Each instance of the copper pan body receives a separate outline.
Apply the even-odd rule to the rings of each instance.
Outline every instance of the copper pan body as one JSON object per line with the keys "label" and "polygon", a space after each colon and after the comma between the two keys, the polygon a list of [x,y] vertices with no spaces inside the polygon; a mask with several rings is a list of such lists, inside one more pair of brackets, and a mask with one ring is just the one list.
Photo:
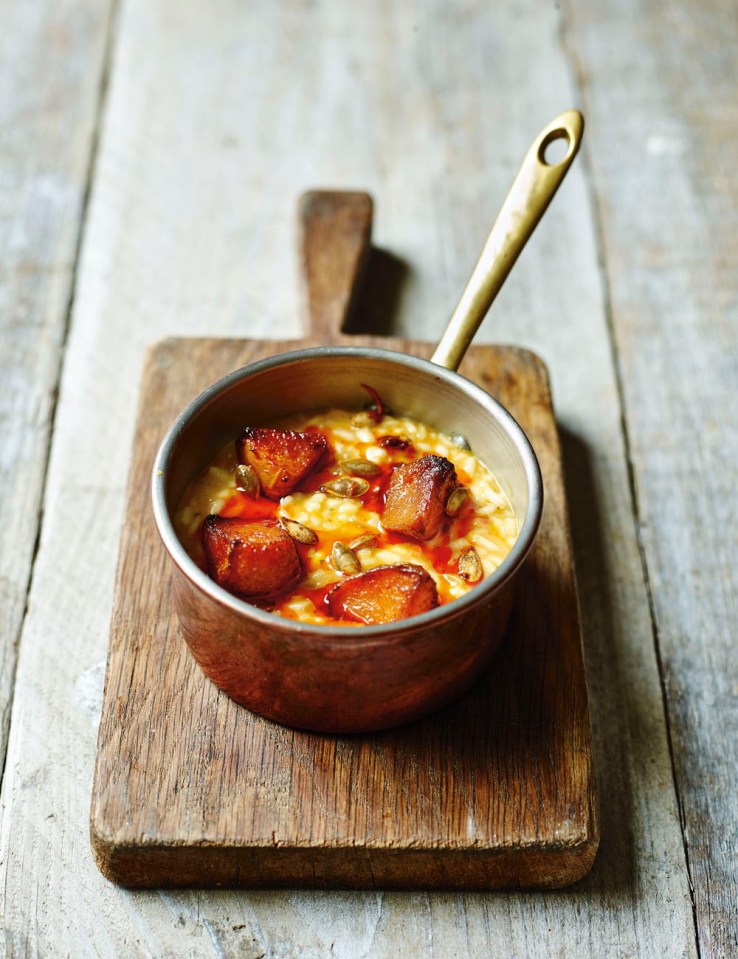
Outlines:
{"label": "copper pan body", "polygon": [[[516,576],[534,541],[542,513],[543,493],[540,470],[529,440],[510,414],[483,390],[460,375],[428,361],[390,351],[349,347],[324,347],[279,355],[232,373],[205,391],[178,417],[159,451],[153,472],[153,506],[158,530],[175,567],[174,597],[184,639],[206,675],[231,698],[256,713],[285,725],[328,733],[353,733],[388,728],[418,719],[462,694],[490,664],[504,634],[512,602]],[[294,412],[333,407],[360,409],[367,400],[360,383],[370,383],[394,411],[423,421],[442,431],[464,433],[477,456],[491,468],[510,497],[521,531],[511,552],[496,572],[460,599],[415,618],[381,626],[351,627],[303,625],[258,609],[222,590],[189,558],[174,532],[171,517],[187,485],[245,425],[265,425]]]}
{"label": "copper pan body", "polygon": [[[386,350],[332,346],[279,355],[234,372],[207,390],[178,417],[159,452],[153,475],[153,504],[158,530],[175,566],[175,599],[185,641],[205,673],[234,700],[269,719],[300,728],[333,733],[372,731],[410,722],[445,704],[468,688],[490,663],[502,639],[510,610],[516,576],[534,541],[541,517],[543,497],[540,469],[528,439],[509,413],[484,391],[454,371],[508,273],[562,181],[577,152],[584,124],[578,111],[566,111],[544,127],[525,156],[461,298],[430,362]],[[225,592],[206,576],[186,554],[173,529],[171,517],[188,483],[247,425],[265,425],[291,413],[328,408],[361,408],[367,399],[362,382],[376,388],[390,409],[446,432],[466,435],[475,454],[493,471],[510,498],[521,528],[517,542],[500,567],[462,598],[417,617],[392,624],[356,628],[299,624],[260,610]],[[346,274],[344,257],[338,257],[339,270],[323,255],[317,302],[329,292],[337,303],[349,299],[348,292],[336,288],[337,278]],[[547,146],[558,138],[567,141],[566,156],[552,163],[546,157]],[[352,221],[352,214],[321,230],[323,240],[341,234]],[[368,241],[360,229],[354,247]]]}

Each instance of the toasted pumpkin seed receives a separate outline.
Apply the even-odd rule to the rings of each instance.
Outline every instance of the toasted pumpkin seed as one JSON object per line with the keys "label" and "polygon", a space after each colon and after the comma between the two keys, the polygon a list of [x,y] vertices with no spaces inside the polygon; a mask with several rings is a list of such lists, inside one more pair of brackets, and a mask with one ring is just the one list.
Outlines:
{"label": "toasted pumpkin seed", "polygon": [[364,459],[343,460],[340,465],[344,471],[354,476],[367,477],[375,477],[381,472],[381,468],[376,464]]}
{"label": "toasted pumpkin seed", "polygon": [[372,533],[367,533],[360,536],[350,542],[349,546],[352,550],[356,551],[374,544],[376,540],[376,534]]}
{"label": "toasted pumpkin seed", "polygon": [[370,485],[365,479],[353,477],[343,477],[329,481],[320,487],[322,491],[331,495],[343,498],[358,498],[368,491]]}
{"label": "toasted pumpkin seed", "polygon": [[458,575],[469,583],[476,583],[483,577],[483,568],[478,554],[475,547],[471,546],[464,549],[461,553],[458,560]]}
{"label": "toasted pumpkin seed", "polygon": [[452,491],[446,503],[445,508],[446,513],[450,516],[454,516],[459,512],[469,496],[469,490],[465,487],[461,486]]}
{"label": "toasted pumpkin seed", "polygon": [[281,524],[284,529],[292,539],[302,544],[311,545],[318,541],[318,537],[315,532],[297,521],[286,517],[280,517]]}
{"label": "toasted pumpkin seed", "polygon": [[259,492],[259,481],[256,473],[251,466],[243,464],[237,466],[235,470],[236,488],[247,495],[255,498]]}
{"label": "toasted pumpkin seed", "polygon": [[340,572],[349,575],[360,573],[362,569],[361,563],[354,550],[339,541],[335,541],[332,551],[332,562],[335,569]]}
{"label": "toasted pumpkin seed", "polygon": [[471,451],[471,446],[467,438],[462,434],[458,433],[454,433],[449,435],[450,441],[460,448],[464,450]]}

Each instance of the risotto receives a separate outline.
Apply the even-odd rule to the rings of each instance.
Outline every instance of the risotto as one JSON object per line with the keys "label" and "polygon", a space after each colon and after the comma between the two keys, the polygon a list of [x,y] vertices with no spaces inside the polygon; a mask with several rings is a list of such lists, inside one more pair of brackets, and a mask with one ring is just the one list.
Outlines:
{"label": "risotto", "polygon": [[517,539],[518,525],[511,505],[492,472],[469,449],[463,437],[446,435],[421,422],[385,413],[380,398],[375,396],[374,408],[361,412],[334,409],[291,417],[268,429],[248,429],[220,452],[210,466],[188,486],[174,518],[178,536],[192,559],[227,590],[283,617],[307,623],[352,626],[402,619],[461,597],[500,565]]}

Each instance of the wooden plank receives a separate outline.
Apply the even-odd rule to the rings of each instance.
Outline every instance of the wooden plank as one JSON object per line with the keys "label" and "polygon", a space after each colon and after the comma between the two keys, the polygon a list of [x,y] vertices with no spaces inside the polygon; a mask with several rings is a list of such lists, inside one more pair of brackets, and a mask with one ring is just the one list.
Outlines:
{"label": "wooden plank", "polygon": [[486,955],[588,956],[604,949],[634,956],[697,954],[648,608],[635,533],[590,203],[582,167],[574,168],[497,302],[486,336],[527,346],[543,356],[551,371],[562,438],[580,588],[596,759],[601,787],[603,842],[591,875],[573,892],[541,895],[330,893],[124,893],[101,879],[88,848],[87,821],[109,614],[139,376],[145,344],[169,334],[269,335],[298,333],[292,235],[295,197],[319,183],[370,190],[378,199],[377,243],[386,253],[368,274],[366,314],[417,338],[437,338],[534,129],[577,99],[559,43],[560,22],[554,6],[534,0],[518,5],[470,3],[463,14],[440,2],[352,6],[324,0],[309,8],[228,3],[217,16],[196,0],[178,3],[176,31],[165,0],[128,0],[121,12],[120,35],[69,343],[50,467],[45,522],[20,658],[0,830],[0,888],[9,890],[3,926],[11,955],[286,955],[389,956]]}
{"label": "wooden plank", "polygon": [[92,4],[84,0],[27,4],[14,1],[4,5],[0,45],[0,419],[3,436],[0,451],[0,740],[0,756],[4,762],[17,650],[38,530],[50,432],[86,190],[99,107],[110,3]]}
{"label": "wooden plank", "polygon": [[[236,707],[203,676],[182,641],[171,602],[171,570],[151,519],[148,483],[156,450],[167,426],[193,395],[226,372],[296,344],[213,340],[170,340],[153,350],[144,380],[119,570],[91,817],[95,856],[105,875],[129,886],[226,885],[335,888],[443,888],[560,887],[581,878],[591,867],[599,841],[577,598],[558,442],[545,369],[533,354],[508,348],[474,347],[464,361],[464,373],[499,398],[525,428],[539,457],[547,495],[540,533],[520,585],[508,637],[491,670],[469,695],[429,720],[378,735],[326,737],[285,729]],[[387,348],[430,356],[432,346],[392,339]]]}
{"label": "wooden plank", "polygon": [[[570,47],[576,54],[590,121],[590,142],[623,393],[638,506],[639,533],[649,577],[680,804],[702,955],[719,957],[738,954],[738,857],[735,795],[738,791],[738,665],[735,654],[736,597],[738,593],[738,518],[735,488],[738,412],[733,396],[738,373],[738,187],[731,162],[738,152],[738,22],[734,7],[714,0],[695,6],[683,3],[667,8],[635,0],[618,6],[602,2],[571,8]],[[588,81],[594,70],[599,82]]]}

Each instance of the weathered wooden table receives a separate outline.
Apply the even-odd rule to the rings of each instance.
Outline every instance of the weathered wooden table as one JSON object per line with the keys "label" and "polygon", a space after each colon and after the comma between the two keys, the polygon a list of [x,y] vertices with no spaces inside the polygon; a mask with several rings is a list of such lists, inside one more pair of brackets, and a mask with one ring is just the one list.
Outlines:
{"label": "weathered wooden table", "polygon": [[[738,376],[738,82],[738,21],[733,4],[521,2],[255,3],[143,0],[6,0],[0,37],[0,421],[0,521],[2,808],[0,855],[4,945],[8,956],[420,957],[443,956],[732,956],[738,954],[738,668],[733,648],[738,588],[734,385]],[[114,574],[142,357],[148,344],[167,335],[298,336],[293,210],[300,191],[317,186],[369,189],[378,200],[375,241],[384,252],[366,290],[361,323],[415,338],[437,339],[520,159],[539,126],[568,106],[580,106],[589,121],[581,156],[495,306],[480,339],[529,346],[550,365],[564,454],[579,580],[602,817],[602,842],[594,869],[577,887],[553,893],[127,892],[103,880],[90,857],[88,815]]]}

